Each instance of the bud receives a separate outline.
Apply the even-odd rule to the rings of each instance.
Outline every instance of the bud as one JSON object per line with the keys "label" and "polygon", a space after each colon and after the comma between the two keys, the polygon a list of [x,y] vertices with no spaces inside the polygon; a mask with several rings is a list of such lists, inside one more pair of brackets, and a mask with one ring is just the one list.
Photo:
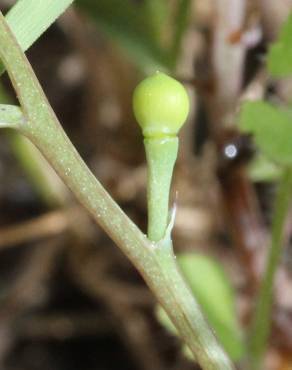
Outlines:
{"label": "bud", "polygon": [[163,73],[157,72],[153,75],[143,80],[135,89],[133,99],[133,106],[135,117],[142,129],[144,137],[149,138],[156,138],[168,136],[176,136],[179,130],[186,120],[189,110],[189,99],[186,91],[181,83]]}

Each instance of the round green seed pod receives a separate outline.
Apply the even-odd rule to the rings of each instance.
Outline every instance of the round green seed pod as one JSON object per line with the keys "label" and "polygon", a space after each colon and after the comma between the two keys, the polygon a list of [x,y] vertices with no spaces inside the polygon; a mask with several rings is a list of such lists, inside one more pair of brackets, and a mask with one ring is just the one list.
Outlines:
{"label": "round green seed pod", "polygon": [[144,137],[150,138],[154,138],[166,136],[172,136],[176,135],[186,119],[189,112],[189,99],[186,91],[181,83],[163,73],[158,72],[144,80],[136,87],[133,97],[133,106],[135,117],[142,129]]}

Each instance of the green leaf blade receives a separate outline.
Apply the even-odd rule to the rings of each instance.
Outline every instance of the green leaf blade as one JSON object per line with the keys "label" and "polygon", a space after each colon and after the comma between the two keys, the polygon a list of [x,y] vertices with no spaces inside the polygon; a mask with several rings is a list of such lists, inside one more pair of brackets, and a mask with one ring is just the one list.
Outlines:
{"label": "green leaf blade", "polygon": [[259,101],[255,102],[247,102],[242,105],[240,116],[240,127],[243,132],[252,134],[257,145],[266,156],[280,165],[288,166],[292,166],[292,116],[291,111],[278,108],[264,101]]}
{"label": "green leaf blade", "polygon": [[180,0],[177,5],[177,12],[176,16],[174,20],[174,33],[172,49],[171,54],[172,54],[174,66],[177,62],[180,54],[182,43],[183,37],[185,33],[188,23],[190,17],[191,9],[191,4],[192,4],[191,0]]}
{"label": "green leaf blade", "polygon": [[[18,0],[16,4],[10,9],[5,18],[22,50],[26,51],[50,26],[72,3],[75,0]],[[5,70],[4,65],[0,62],[0,76]]]}
{"label": "green leaf blade", "polygon": [[267,66],[268,70],[273,77],[286,77],[292,75],[292,12],[284,24],[280,33],[278,41],[273,44],[270,48],[267,58]]}
{"label": "green leaf blade", "polygon": [[214,329],[219,340],[232,359],[237,360],[243,356],[244,352],[244,347],[240,328],[236,317],[235,306],[235,298],[233,289],[227,276],[221,265],[214,260],[203,255],[195,254],[184,254],[178,258],[178,263],[196,298],[203,309],[209,322]]}
{"label": "green leaf blade", "polygon": [[124,50],[143,71],[152,72],[156,70],[168,70],[171,64],[167,50],[160,44],[157,33],[157,20],[152,18],[154,13],[150,6],[150,3],[133,4],[133,2],[126,0],[122,2],[119,0],[99,0],[95,2],[91,0],[78,0],[77,5],[91,17],[101,31],[113,40]]}
{"label": "green leaf blade", "polygon": [[10,10],[5,17],[23,51],[26,51],[40,36],[58,17],[61,14],[72,4],[73,0],[19,0]]}

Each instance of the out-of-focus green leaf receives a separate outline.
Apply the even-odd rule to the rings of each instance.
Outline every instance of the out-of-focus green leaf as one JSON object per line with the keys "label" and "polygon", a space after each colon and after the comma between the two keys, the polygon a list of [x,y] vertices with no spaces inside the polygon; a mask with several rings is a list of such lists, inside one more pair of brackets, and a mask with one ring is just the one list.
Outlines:
{"label": "out-of-focus green leaf", "polygon": [[[229,280],[221,266],[214,260],[202,255],[194,254],[184,254],[178,257],[178,263],[192,291],[202,308],[209,322],[215,331],[219,340],[227,352],[233,360],[238,360],[244,355],[245,349],[241,331],[236,317],[235,306],[235,299],[233,290]],[[157,311],[158,320],[172,333],[177,334],[174,327],[163,310],[160,307]]]}
{"label": "out-of-focus green leaf", "polygon": [[171,55],[172,55],[174,64],[176,63],[180,53],[180,50],[184,33],[185,33],[188,24],[188,20],[190,15],[191,0],[178,0],[177,3],[177,8],[175,18],[173,22],[174,26],[174,31],[172,47]]}
{"label": "out-of-focus green leaf", "polygon": [[192,254],[183,254],[178,259],[178,263],[193,292],[206,315],[211,325],[214,329],[219,339],[223,346],[233,359],[238,359],[243,355],[244,349],[239,326],[237,321],[235,309],[235,299],[233,289],[228,278],[220,264],[212,259],[202,255]]}
{"label": "out-of-focus green leaf", "polygon": [[150,19],[149,14],[153,14],[153,4],[147,3],[147,9],[142,1],[141,3],[128,0],[100,0],[96,1],[88,0],[80,0],[76,3],[92,17],[97,24],[106,34],[114,39],[121,46],[122,46],[133,59],[138,66],[147,71],[161,69],[168,69],[170,65],[169,54],[166,48],[161,45],[157,37],[157,28],[153,26],[153,19]]}
{"label": "out-of-focus green leaf", "polygon": [[240,127],[243,132],[250,133],[254,136],[255,142],[265,155],[279,164],[291,166],[292,162],[292,115],[291,110],[286,110],[278,108],[268,103],[261,101],[255,102],[247,102],[243,104],[240,115]]}
{"label": "out-of-focus green leaf", "polygon": [[149,25],[152,27],[156,37],[158,43],[160,44],[161,41],[163,36],[165,25],[169,16],[170,11],[169,4],[169,0],[144,0],[144,6],[146,17],[147,15]]}
{"label": "out-of-focus green leaf", "polygon": [[248,167],[248,172],[250,179],[254,182],[271,182],[279,180],[283,171],[281,167],[276,165],[276,164],[261,153],[260,153],[252,160]]}
{"label": "out-of-focus green leaf", "polygon": [[269,71],[272,76],[277,77],[284,77],[292,75],[292,12],[284,24],[282,28],[278,39],[270,48],[268,55],[267,62],[267,66]]}

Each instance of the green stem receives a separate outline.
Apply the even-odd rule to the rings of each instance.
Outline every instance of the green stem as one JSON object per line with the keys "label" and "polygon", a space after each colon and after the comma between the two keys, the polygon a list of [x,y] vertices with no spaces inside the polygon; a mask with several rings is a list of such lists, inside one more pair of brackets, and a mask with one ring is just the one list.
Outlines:
{"label": "green stem", "polygon": [[149,138],[144,140],[144,142],[148,167],[148,182],[147,189],[148,211],[148,238],[153,241],[159,241],[164,237],[168,222],[169,206],[169,197],[171,181],[174,165],[177,157],[178,147],[178,137],[167,137],[163,139],[159,138]]}
{"label": "green stem", "polygon": [[252,327],[250,337],[250,357],[251,367],[253,370],[257,370],[261,369],[263,357],[266,349],[271,325],[271,316],[273,296],[273,288],[277,266],[278,266],[282,250],[285,221],[289,208],[292,191],[292,170],[288,169],[284,173],[280,182],[276,199],[272,227],[272,239],[267,261],[266,269],[263,277]]}
{"label": "green stem", "polygon": [[12,105],[4,104],[0,104],[0,128],[16,128],[20,127],[24,124],[25,120],[25,118],[20,108],[16,106]]}
{"label": "green stem", "polygon": [[177,268],[173,254],[170,239],[164,244],[150,242],[114,201],[90,171],[64,132],[48,102],[26,58],[0,12],[0,57],[5,65],[17,94],[26,118],[25,123],[18,126],[19,130],[29,138],[42,152],[57,172],[83,205],[129,258],[140,272],[177,328],[182,337],[186,342],[203,370],[230,370],[234,369],[229,359],[220,346],[205,320],[198,305],[186,285]]}

